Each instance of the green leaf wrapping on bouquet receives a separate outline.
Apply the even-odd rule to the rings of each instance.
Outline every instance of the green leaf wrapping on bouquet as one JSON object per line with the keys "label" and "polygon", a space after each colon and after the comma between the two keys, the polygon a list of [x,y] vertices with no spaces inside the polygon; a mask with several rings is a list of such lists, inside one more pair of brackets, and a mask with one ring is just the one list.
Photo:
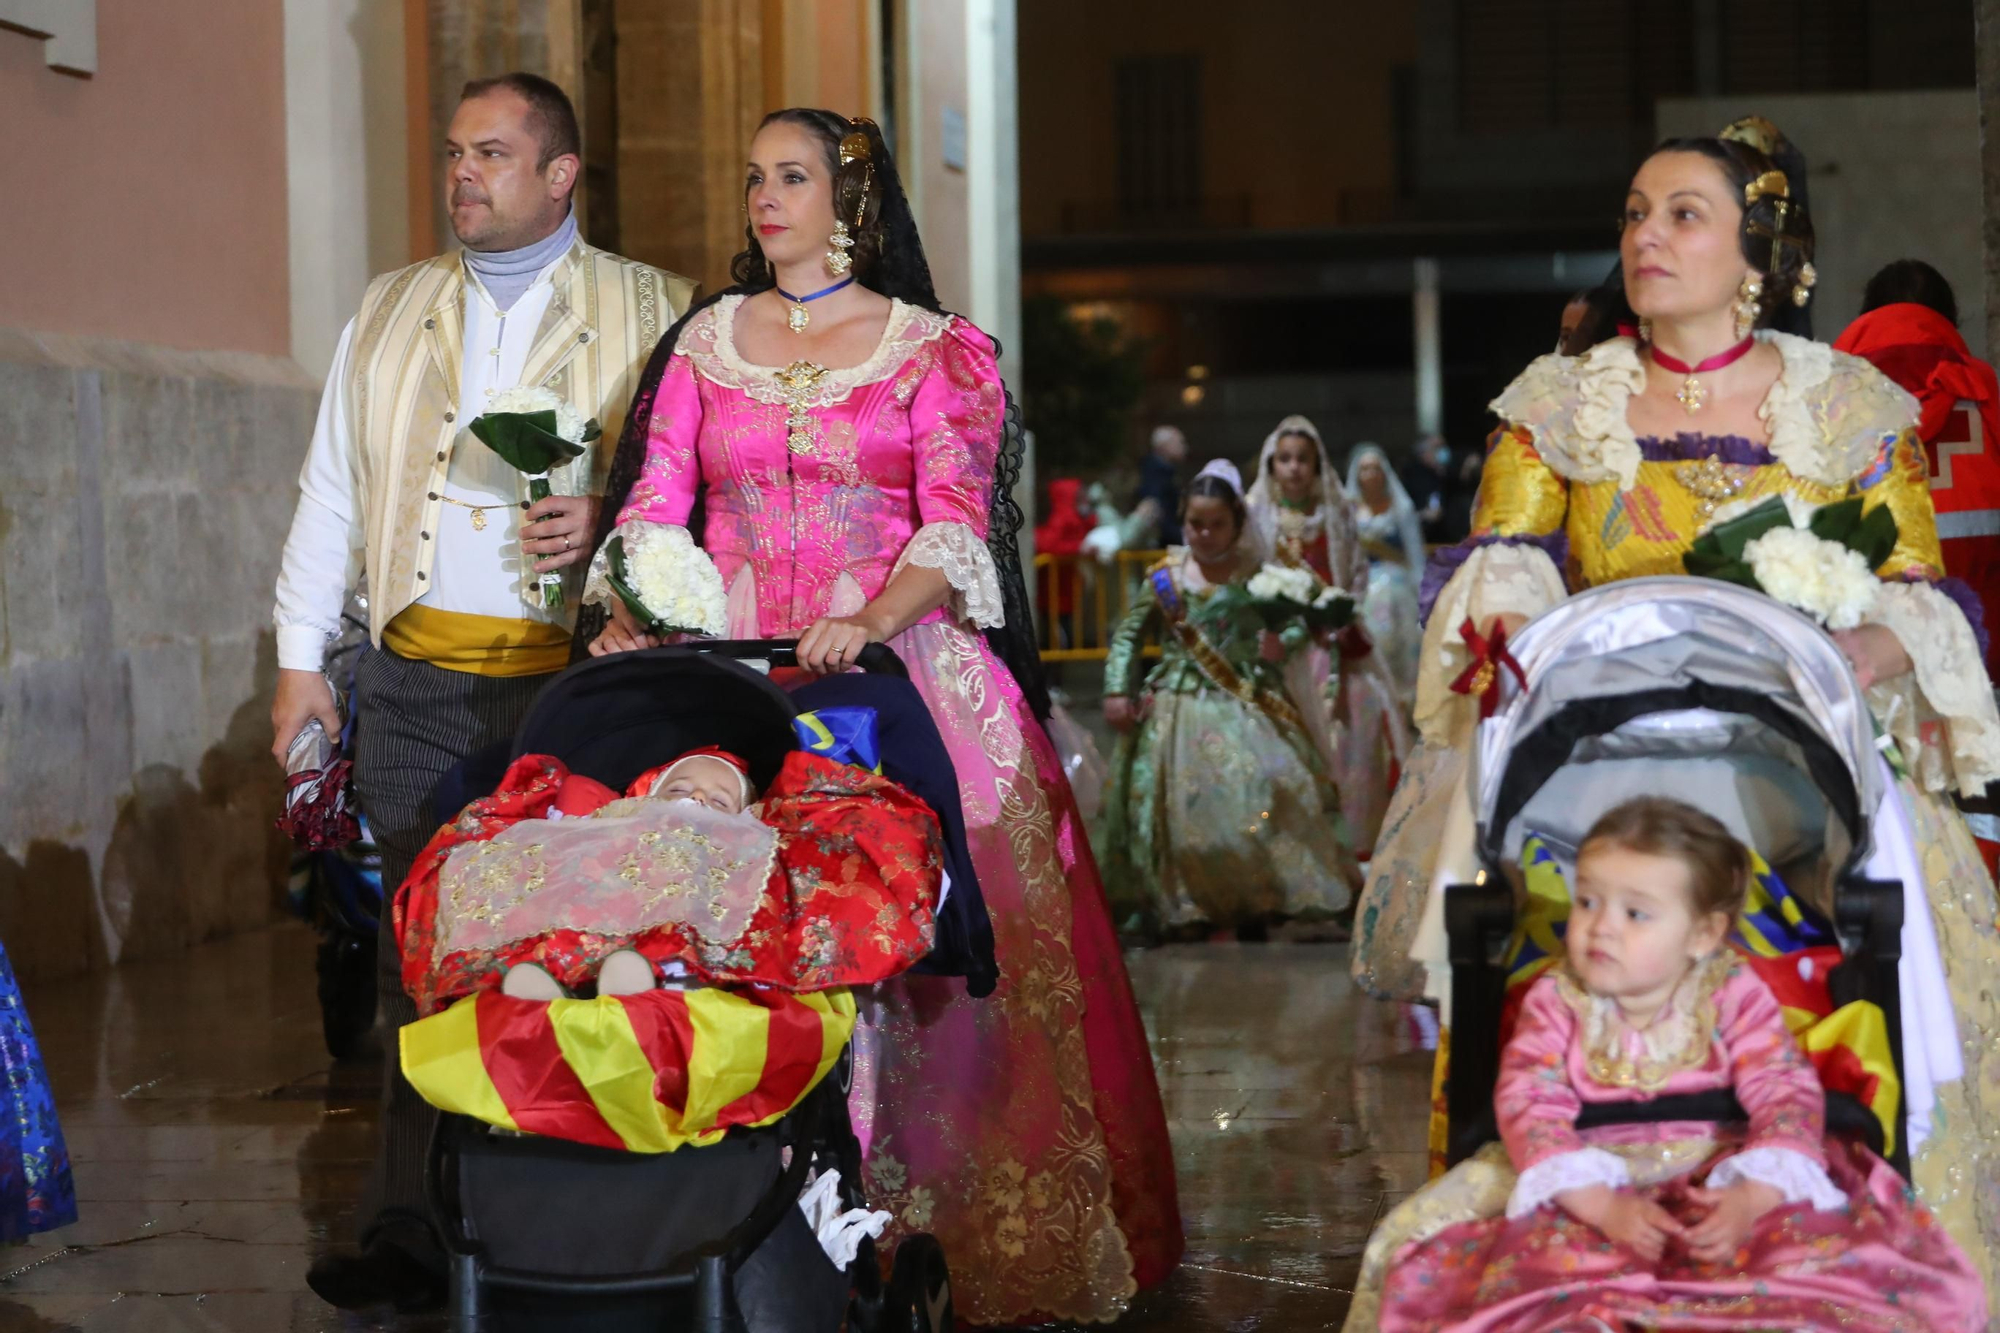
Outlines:
{"label": "green leaf wrapping on bouquet", "polygon": [[1712,527],[1697,537],[1683,557],[1684,570],[1691,576],[1713,578],[1762,591],[1744,555],[1745,548],[1753,541],[1776,528],[1791,526],[1790,514],[1782,498],[1773,496],[1744,513]]}
{"label": "green leaf wrapping on bouquet", "polygon": [[607,544],[607,585],[625,604],[627,608],[649,633],[660,633],[664,629],[658,617],[651,612],[630,585],[623,545],[623,536],[615,536]]}
{"label": "green leaf wrapping on bouquet", "polygon": [[1900,533],[1894,515],[1885,503],[1867,511],[1862,497],[1854,497],[1817,509],[1810,520],[1809,529],[1818,537],[1841,544],[1859,553],[1871,569],[1878,569],[1893,555]]}
{"label": "green leaf wrapping on bouquet", "polygon": [[[561,576],[549,570],[538,575],[537,580],[542,592],[545,609],[561,609],[564,604]],[[529,478],[528,489],[531,504],[550,497],[551,485],[546,477],[537,475]]]}
{"label": "green leaf wrapping on bouquet", "polygon": [[1688,552],[1691,559],[1698,555],[1704,563],[1729,563],[1743,560],[1745,548],[1753,541],[1776,528],[1792,526],[1792,520],[1782,497],[1772,496],[1746,512],[1710,528],[1696,539]]}
{"label": "green leaf wrapping on bouquet", "polygon": [[586,424],[583,443],[571,443],[557,434],[556,412],[549,410],[530,413],[486,413],[472,421],[469,430],[512,467],[528,475],[540,474],[583,455],[587,444],[600,437],[601,429],[594,419]]}
{"label": "green leaf wrapping on bouquet", "polygon": [[1248,598],[1248,603],[1264,623],[1264,628],[1272,632],[1280,632],[1290,625],[1303,622],[1307,607],[1291,598],[1253,598]]}
{"label": "green leaf wrapping on bouquet", "polygon": [[1307,622],[1314,630],[1335,631],[1344,629],[1355,621],[1357,608],[1356,600],[1349,594],[1344,594],[1325,606],[1315,604],[1307,609]]}
{"label": "green leaf wrapping on bouquet", "polygon": [[1249,603],[1263,621],[1266,628],[1274,632],[1283,632],[1288,626],[1300,625],[1311,631],[1337,631],[1352,623],[1355,617],[1355,602],[1351,596],[1344,596],[1325,606],[1303,603],[1291,598],[1250,598]]}

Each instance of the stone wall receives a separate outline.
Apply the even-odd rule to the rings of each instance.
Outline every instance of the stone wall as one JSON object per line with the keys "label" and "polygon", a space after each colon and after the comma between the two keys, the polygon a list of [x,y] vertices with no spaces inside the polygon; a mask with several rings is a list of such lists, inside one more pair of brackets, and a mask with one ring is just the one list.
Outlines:
{"label": "stone wall", "polygon": [[274,828],[281,778],[267,751],[275,656],[270,620],[273,581],[296,494],[296,474],[317,408],[318,390],[289,360],[241,353],[201,353],[0,328],[0,710],[0,934],[17,969],[32,978],[61,975],[173,950],[269,920],[279,909],[288,848]]}

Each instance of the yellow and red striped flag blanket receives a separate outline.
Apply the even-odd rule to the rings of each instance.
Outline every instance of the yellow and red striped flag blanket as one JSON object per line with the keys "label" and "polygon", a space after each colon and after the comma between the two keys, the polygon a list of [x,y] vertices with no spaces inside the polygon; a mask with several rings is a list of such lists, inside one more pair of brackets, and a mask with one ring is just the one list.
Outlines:
{"label": "yellow and red striped flag blanket", "polygon": [[613,1149],[652,1153],[713,1144],[732,1127],[770,1124],[796,1106],[833,1068],[855,1025],[855,1002],[845,988],[807,994],[709,988],[546,1002],[515,999],[488,988],[401,1031],[401,1068],[413,1086],[433,1106],[499,1127]]}

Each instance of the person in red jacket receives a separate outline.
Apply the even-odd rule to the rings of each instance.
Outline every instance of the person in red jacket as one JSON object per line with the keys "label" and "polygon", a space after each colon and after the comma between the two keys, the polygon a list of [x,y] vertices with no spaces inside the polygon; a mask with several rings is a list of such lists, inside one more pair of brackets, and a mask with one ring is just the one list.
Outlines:
{"label": "person in red jacket", "polygon": [[1936,269],[1920,260],[1902,259],[1883,268],[1865,287],[1862,315],[1841,334],[1835,349],[1863,357],[1917,398],[1920,408],[1919,433],[1929,456],[1931,489],[1948,579],[1943,586],[1963,604],[1979,633],[1990,675],[2000,669],[1987,630],[2000,612],[2000,451],[2000,381],[1991,365],[1973,356],[1957,327],[1958,312],[1952,288]]}
{"label": "person in red jacket", "polygon": [[[1084,538],[1092,528],[1092,521],[1081,508],[1081,480],[1073,478],[1055,478],[1048,483],[1049,508],[1047,520],[1035,528],[1035,552],[1074,558],[1081,552]],[[1051,576],[1037,577],[1036,596],[1043,618],[1054,616],[1060,625],[1065,625],[1080,592],[1080,575],[1073,564]]]}

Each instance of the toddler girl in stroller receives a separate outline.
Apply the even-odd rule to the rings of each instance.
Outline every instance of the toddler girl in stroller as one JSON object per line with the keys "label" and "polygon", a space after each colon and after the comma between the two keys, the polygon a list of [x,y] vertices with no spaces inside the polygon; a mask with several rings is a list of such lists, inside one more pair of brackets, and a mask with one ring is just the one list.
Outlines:
{"label": "toddler girl in stroller", "polygon": [[[1503,1138],[1396,1208],[1371,1239],[1347,1328],[1537,1330],[1648,1327],[1980,1330],[1987,1315],[1979,1274],[1887,1163],[1863,1146],[1826,1137],[1822,1084],[1790,1035],[1780,1001],[1741,956],[1722,945],[1745,901],[1750,859],[1718,820],[1678,801],[1646,796],[1611,809],[1581,840],[1564,960],[1531,985],[1505,1050],[1494,1101]],[[1706,1123],[1629,1119],[1617,1113],[1727,1087],[1748,1115],[1741,1134]]]}

